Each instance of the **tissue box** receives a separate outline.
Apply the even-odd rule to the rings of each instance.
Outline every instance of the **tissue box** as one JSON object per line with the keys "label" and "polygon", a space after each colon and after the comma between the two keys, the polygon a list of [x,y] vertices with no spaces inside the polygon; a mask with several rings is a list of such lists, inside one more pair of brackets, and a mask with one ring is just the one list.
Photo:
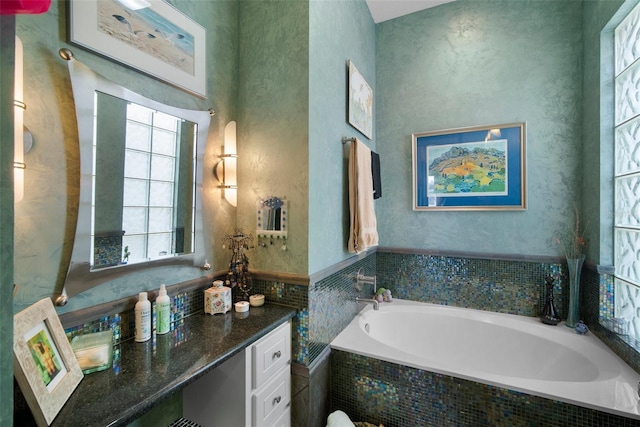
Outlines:
{"label": "tissue box", "polygon": [[231,310],[231,288],[222,286],[221,280],[219,284],[214,283],[214,286],[204,291],[204,309],[205,313],[212,314],[222,313],[223,314]]}
{"label": "tissue box", "polygon": [[80,367],[84,374],[100,371],[107,369],[111,366],[113,357],[113,331],[107,331],[77,336],[72,339],[71,346]]}

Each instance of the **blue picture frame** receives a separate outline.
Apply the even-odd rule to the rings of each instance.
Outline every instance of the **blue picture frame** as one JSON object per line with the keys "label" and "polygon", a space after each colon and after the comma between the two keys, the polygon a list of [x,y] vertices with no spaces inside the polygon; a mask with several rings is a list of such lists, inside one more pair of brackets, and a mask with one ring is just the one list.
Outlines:
{"label": "blue picture frame", "polygon": [[526,210],[526,123],[515,123],[461,128],[418,133],[412,134],[413,191],[413,210]]}

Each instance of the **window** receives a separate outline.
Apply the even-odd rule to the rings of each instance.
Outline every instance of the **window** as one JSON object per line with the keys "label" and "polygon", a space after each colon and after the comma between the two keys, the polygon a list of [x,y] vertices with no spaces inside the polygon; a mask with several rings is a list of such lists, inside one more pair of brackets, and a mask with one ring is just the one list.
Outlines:
{"label": "window", "polygon": [[614,139],[615,164],[614,169],[614,192],[615,202],[614,237],[615,287],[615,315],[628,321],[629,333],[635,340],[640,340],[640,253],[640,30],[640,3],[629,13],[615,29],[614,36],[615,66],[614,84],[615,88]]}
{"label": "window", "polygon": [[166,255],[174,254],[175,205],[174,190],[178,160],[178,148],[180,122],[177,118],[134,104],[128,104],[127,109],[123,201],[123,229],[127,231],[123,238],[123,258],[135,262]]}

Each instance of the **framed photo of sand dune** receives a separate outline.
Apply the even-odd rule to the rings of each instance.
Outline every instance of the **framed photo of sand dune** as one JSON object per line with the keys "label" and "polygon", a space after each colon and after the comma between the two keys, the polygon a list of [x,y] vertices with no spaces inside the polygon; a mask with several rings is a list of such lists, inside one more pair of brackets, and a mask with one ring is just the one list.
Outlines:
{"label": "framed photo of sand dune", "polygon": [[413,209],[417,211],[426,210],[526,210],[526,141],[525,122],[518,123],[461,128],[418,133],[412,134],[413,192]]}
{"label": "framed photo of sand dune", "polygon": [[163,0],[69,0],[69,42],[161,80],[206,99],[206,29]]}
{"label": "framed photo of sand dune", "polygon": [[14,375],[38,426],[49,426],[83,378],[83,374],[50,298],[45,298],[14,315]]}

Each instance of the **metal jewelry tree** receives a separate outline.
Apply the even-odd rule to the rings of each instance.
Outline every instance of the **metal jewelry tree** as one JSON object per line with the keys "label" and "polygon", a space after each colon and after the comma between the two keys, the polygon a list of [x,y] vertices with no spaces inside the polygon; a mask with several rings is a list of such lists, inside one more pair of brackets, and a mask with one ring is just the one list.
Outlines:
{"label": "metal jewelry tree", "polygon": [[241,228],[236,228],[234,235],[226,235],[223,239],[223,249],[228,245],[232,252],[232,256],[229,265],[229,269],[226,280],[226,285],[232,289],[234,303],[240,301],[248,301],[251,288],[250,284],[251,280],[248,270],[249,261],[244,251],[252,248],[253,236],[244,234]]}

